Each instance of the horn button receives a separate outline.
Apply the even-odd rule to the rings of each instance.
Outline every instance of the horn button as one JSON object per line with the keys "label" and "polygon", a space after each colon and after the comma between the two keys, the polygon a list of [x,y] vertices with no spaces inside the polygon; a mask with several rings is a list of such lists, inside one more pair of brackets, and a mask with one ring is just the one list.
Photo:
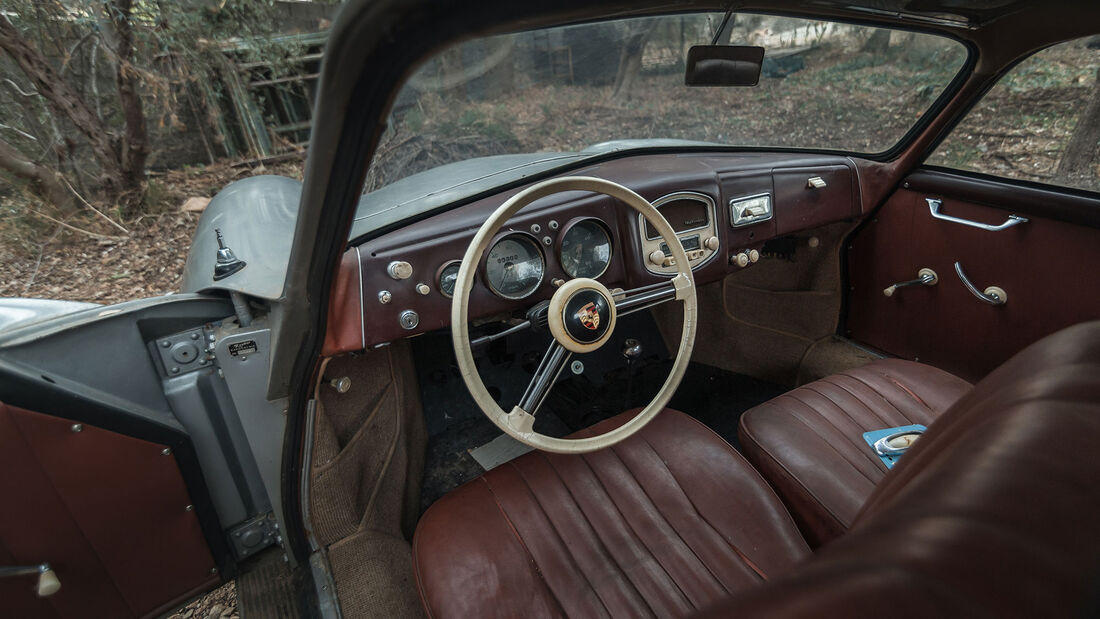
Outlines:
{"label": "horn button", "polygon": [[551,332],[562,346],[571,351],[580,353],[589,352],[598,348],[608,339],[616,320],[616,313],[612,297],[607,288],[595,280],[584,278],[568,281],[553,296],[548,316]]}

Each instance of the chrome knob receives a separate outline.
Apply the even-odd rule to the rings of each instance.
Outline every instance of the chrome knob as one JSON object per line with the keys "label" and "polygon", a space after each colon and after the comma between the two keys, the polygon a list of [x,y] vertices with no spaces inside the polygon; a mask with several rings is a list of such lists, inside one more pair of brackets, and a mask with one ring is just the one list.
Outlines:
{"label": "chrome knob", "polygon": [[719,249],[720,244],[719,240],[717,236],[711,236],[705,240],[704,244],[706,248],[712,251],[715,251]]}
{"label": "chrome knob", "polygon": [[392,299],[392,295],[389,291],[385,290],[381,290],[378,294],[378,299],[381,304],[388,304]]}
{"label": "chrome knob", "polygon": [[335,378],[331,379],[329,384],[339,393],[342,394],[346,393],[350,390],[352,382],[350,378],[345,376],[346,377]]}
{"label": "chrome knob", "polygon": [[411,264],[405,261],[391,261],[387,267],[387,272],[392,279],[401,280],[409,278],[412,275],[413,269]]}
{"label": "chrome knob", "polygon": [[731,257],[731,263],[743,268],[750,264],[750,258],[746,253],[742,252]]}
{"label": "chrome knob", "polygon": [[429,295],[431,288],[425,283],[421,282],[416,285],[416,290],[419,294],[424,295]]}

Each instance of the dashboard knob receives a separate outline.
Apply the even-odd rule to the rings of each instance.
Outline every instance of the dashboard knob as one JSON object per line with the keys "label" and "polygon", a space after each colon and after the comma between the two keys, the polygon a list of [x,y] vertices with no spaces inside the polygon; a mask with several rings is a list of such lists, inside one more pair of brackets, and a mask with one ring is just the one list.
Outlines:
{"label": "dashboard knob", "polygon": [[405,261],[391,261],[387,267],[387,272],[392,279],[401,280],[409,278],[412,275],[413,269],[411,264]]}
{"label": "dashboard knob", "polygon": [[424,295],[428,295],[431,289],[427,284],[423,282],[419,282],[416,286],[416,290],[419,294]]}
{"label": "dashboard knob", "polygon": [[712,251],[718,250],[720,245],[719,239],[715,236],[710,236],[712,237],[707,238],[704,244],[706,248]]}
{"label": "dashboard knob", "polygon": [[655,250],[650,253],[648,257],[650,262],[654,264],[659,266],[663,265],[666,257],[664,253],[660,250]]}
{"label": "dashboard knob", "polygon": [[748,256],[751,263],[755,263],[759,261],[760,257],[759,251],[755,249],[748,250]]}
{"label": "dashboard knob", "polygon": [[736,265],[740,267],[747,267],[750,263],[750,258],[746,253],[742,252],[731,257],[731,263]]}

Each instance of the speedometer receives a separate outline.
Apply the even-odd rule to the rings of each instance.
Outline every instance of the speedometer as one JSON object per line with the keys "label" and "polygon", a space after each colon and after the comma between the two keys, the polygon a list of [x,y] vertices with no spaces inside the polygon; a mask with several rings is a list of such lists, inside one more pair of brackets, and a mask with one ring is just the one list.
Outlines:
{"label": "speedometer", "polygon": [[604,273],[610,264],[611,252],[611,242],[607,230],[598,220],[589,218],[568,225],[562,237],[560,252],[561,265],[564,271],[571,277],[597,278]]}
{"label": "speedometer", "polygon": [[524,235],[514,234],[505,237],[495,243],[489,251],[486,263],[486,280],[490,288],[495,294],[508,299],[522,299],[534,293],[543,280],[545,269],[542,253],[536,241]]}

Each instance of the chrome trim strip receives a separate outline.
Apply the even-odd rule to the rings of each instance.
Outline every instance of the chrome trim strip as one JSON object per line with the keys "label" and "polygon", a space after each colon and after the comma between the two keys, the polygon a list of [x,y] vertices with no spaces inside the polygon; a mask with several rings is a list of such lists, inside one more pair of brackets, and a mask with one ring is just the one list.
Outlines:
{"label": "chrome trim strip", "polygon": [[[729,209],[730,225],[733,228],[745,227],[765,222],[773,219],[775,211],[775,199],[771,192],[760,193],[732,198],[727,202],[727,208]],[[768,213],[768,217],[758,218],[754,218],[749,221],[735,223],[737,218],[733,210],[735,203],[739,203],[761,197],[769,197]]]}
{"label": "chrome trim strip", "polygon": [[365,301],[364,297],[362,264],[359,246],[355,246],[355,250],[357,258],[359,286],[359,291],[361,334],[361,349],[366,349],[365,340]]}

